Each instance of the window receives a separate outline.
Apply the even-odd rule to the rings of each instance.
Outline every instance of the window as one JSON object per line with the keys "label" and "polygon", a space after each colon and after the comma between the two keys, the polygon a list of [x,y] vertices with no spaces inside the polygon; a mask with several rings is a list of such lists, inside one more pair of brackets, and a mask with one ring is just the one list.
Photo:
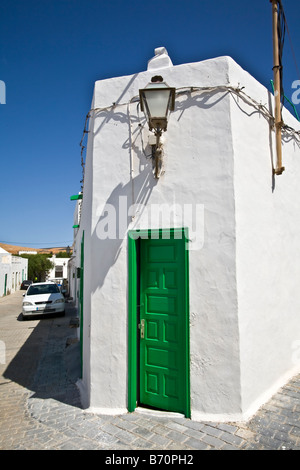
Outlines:
{"label": "window", "polygon": [[34,285],[30,286],[27,292],[27,295],[34,295],[45,294],[58,293],[60,292],[58,287],[57,285],[53,283],[54,284],[42,284]]}
{"label": "window", "polygon": [[55,266],[55,278],[62,278],[63,276],[63,266]]}

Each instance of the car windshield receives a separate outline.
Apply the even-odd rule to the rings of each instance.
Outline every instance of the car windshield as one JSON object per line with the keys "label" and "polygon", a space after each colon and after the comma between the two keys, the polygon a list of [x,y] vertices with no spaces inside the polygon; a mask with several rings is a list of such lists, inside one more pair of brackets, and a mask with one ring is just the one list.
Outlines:
{"label": "car windshield", "polygon": [[58,286],[55,284],[42,284],[40,285],[31,285],[28,290],[27,293],[27,295],[32,295],[47,294],[58,293],[60,292]]}

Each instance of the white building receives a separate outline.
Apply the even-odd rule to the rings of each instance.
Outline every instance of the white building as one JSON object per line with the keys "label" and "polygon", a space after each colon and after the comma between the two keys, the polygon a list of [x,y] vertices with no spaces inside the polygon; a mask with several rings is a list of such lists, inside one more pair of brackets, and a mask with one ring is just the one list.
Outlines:
{"label": "white building", "polygon": [[77,201],[75,206],[74,215],[73,227],[74,231],[74,240],[78,242],[74,243],[72,256],[70,258],[68,264],[68,273],[69,293],[70,297],[74,300],[77,306],[80,298],[80,268],[81,264],[80,257],[81,252],[80,247],[78,249],[78,244],[79,237],[77,237],[80,225],[81,206],[82,200],[82,195],[80,192],[78,195],[72,196],[71,200],[75,200]]}
{"label": "white building", "polygon": [[23,280],[27,279],[28,271],[28,260],[18,256],[14,256],[6,251],[0,247],[0,297],[7,295],[16,291],[20,289],[21,284]]}
{"label": "white building", "polygon": [[[300,166],[299,135],[293,129],[300,130],[299,122],[284,110],[282,119],[290,127],[283,129],[283,163],[286,171],[280,176],[273,176],[276,159],[273,120],[273,95],[228,56],[175,67],[162,47],[149,63],[146,72],[96,82],[91,109],[80,224],[75,233],[73,266],[79,269],[82,292],[80,298],[83,376],[79,384],[84,405],[94,411],[112,413],[132,411],[138,406],[147,406],[181,413],[196,420],[245,420],[291,376],[300,370],[300,365],[295,359],[294,348],[300,338],[300,261],[299,176]],[[176,88],[175,110],[171,114],[164,138],[163,166],[160,178],[154,179],[148,128],[139,103],[139,91],[158,73],[168,85]]]}
{"label": "white building", "polygon": [[47,279],[58,283],[62,285],[63,280],[68,280],[69,273],[68,272],[68,267],[69,259],[71,258],[60,258],[55,255],[48,259],[53,263],[53,268],[48,271],[47,275]]}

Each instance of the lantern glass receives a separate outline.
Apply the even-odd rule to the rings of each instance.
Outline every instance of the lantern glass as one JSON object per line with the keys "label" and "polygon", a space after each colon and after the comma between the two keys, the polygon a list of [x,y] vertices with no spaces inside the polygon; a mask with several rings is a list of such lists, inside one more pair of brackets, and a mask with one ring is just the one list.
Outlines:
{"label": "lantern glass", "polygon": [[175,92],[175,88],[171,88],[167,86],[164,82],[160,83],[149,83],[144,89],[140,90],[140,96],[141,108],[146,114],[149,125],[150,131],[153,128],[160,128],[165,131],[167,127],[167,120],[168,112],[174,109]]}

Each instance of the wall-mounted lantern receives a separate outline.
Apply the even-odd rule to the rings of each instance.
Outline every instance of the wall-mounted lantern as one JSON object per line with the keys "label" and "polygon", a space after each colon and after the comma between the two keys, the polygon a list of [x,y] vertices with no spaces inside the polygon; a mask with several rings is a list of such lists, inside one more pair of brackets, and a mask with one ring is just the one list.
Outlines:
{"label": "wall-mounted lantern", "polygon": [[156,137],[155,152],[154,151],[155,159],[155,177],[158,178],[158,173],[159,161],[161,158],[162,151],[160,138],[162,134],[162,131],[167,131],[168,118],[169,112],[174,110],[175,104],[175,88],[168,86],[163,80],[162,76],[152,77],[151,82],[143,89],[139,90],[141,109],[145,114],[148,122],[149,130],[152,131],[153,129]]}

